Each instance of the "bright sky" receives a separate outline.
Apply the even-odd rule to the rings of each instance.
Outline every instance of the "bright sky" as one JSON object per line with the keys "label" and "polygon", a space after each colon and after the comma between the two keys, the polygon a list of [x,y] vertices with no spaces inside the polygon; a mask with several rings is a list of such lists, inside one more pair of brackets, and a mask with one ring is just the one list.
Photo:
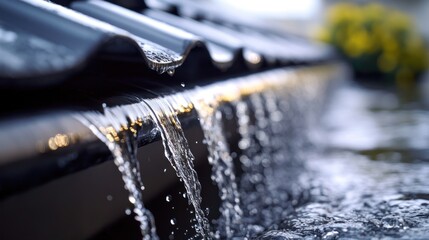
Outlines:
{"label": "bright sky", "polygon": [[322,6],[322,0],[217,0],[223,3],[250,13],[255,14],[266,17],[278,18],[282,18],[305,19],[312,18]]}

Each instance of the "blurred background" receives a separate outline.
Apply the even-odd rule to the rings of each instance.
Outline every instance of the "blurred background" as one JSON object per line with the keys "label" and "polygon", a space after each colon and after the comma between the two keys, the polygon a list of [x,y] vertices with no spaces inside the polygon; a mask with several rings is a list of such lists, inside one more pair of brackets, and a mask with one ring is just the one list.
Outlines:
{"label": "blurred background", "polygon": [[[224,0],[212,0],[228,5],[234,9],[247,12],[260,19],[269,21],[274,28],[285,29],[296,34],[318,39],[333,45],[352,67],[357,80],[384,84],[388,87],[394,87],[402,93],[405,98],[413,98],[417,94],[424,98],[426,94],[417,93],[415,87],[416,82],[423,81],[428,64],[428,54],[429,30],[426,25],[429,20],[429,1],[417,0],[406,1],[402,0],[368,1],[364,0],[348,1],[326,0],[305,0],[301,1],[283,0],[271,0],[267,1],[249,0],[228,1]],[[427,89],[427,84],[422,83],[419,88]]]}

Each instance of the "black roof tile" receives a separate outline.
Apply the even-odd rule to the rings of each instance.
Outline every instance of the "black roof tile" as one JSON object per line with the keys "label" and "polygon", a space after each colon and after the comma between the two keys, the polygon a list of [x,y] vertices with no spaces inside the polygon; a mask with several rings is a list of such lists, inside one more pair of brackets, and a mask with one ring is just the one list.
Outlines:
{"label": "black roof tile", "polygon": [[[8,88],[59,85],[84,69],[91,63],[101,58],[117,59],[121,69],[128,64],[124,60],[140,63],[138,74],[147,74],[154,76],[153,70],[160,73],[177,71],[173,78],[184,79],[221,78],[228,75],[245,74],[254,70],[299,63],[305,63],[331,57],[331,52],[327,48],[303,39],[249,26],[240,27],[236,24],[216,23],[206,21],[202,22],[183,18],[166,13],[147,9],[141,14],[108,2],[96,0],[74,2],[70,5],[74,10],[52,3],[35,0],[26,0],[22,1],[0,1],[0,88]],[[171,4],[176,3],[181,9],[190,8],[205,14],[211,9],[203,4],[192,4],[168,0]]]}

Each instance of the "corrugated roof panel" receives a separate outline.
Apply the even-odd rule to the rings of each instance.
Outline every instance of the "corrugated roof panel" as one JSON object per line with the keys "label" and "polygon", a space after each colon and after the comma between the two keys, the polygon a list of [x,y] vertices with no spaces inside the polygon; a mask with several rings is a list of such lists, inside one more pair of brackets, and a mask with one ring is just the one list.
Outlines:
{"label": "corrugated roof panel", "polygon": [[[303,62],[309,62],[328,57],[330,53],[323,48],[307,41],[284,37],[280,35],[248,27],[239,28],[210,22],[198,22],[165,13],[146,10],[143,15],[113,4],[98,0],[73,2],[72,7],[82,13],[66,8],[56,4],[38,0],[26,0],[22,1],[0,1],[0,8],[0,70],[0,87],[26,87],[58,84],[84,69],[90,63],[101,57],[106,57],[121,59],[127,58],[133,61],[142,63],[143,70],[139,74],[149,73],[153,70],[161,73],[168,72],[172,73],[177,67],[182,66],[175,79],[212,77],[220,78],[225,74],[242,74],[266,66],[272,67]],[[202,11],[209,11],[206,7]],[[188,5],[183,4],[183,9]]]}
{"label": "corrugated roof panel", "polygon": [[[246,64],[247,64],[252,68],[258,67],[256,66],[260,64],[260,61],[256,61],[253,59],[246,59],[245,50],[244,49],[245,45],[242,40],[232,35],[213,27],[211,27],[200,22],[196,21],[192,19],[179,17],[169,13],[161,11],[146,9],[143,14],[151,18],[167,23],[176,27],[184,29],[194,34],[199,36],[204,39],[208,48],[226,49],[226,52],[229,52],[234,61],[239,61],[246,60]],[[216,58],[216,56],[212,56],[212,57]]]}

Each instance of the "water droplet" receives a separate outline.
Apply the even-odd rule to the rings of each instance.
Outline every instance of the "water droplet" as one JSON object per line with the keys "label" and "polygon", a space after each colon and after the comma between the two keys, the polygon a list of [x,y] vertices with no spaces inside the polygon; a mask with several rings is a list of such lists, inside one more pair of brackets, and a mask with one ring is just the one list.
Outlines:
{"label": "water droplet", "polygon": [[167,195],[166,197],[166,201],[169,202],[171,202],[172,198],[172,196],[171,195]]}
{"label": "water droplet", "polygon": [[339,233],[338,231],[329,231],[331,232],[327,232],[322,238],[322,239],[326,239],[331,240],[336,239],[338,237]]}
{"label": "water droplet", "polygon": [[165,173],[167,170],[168,169],[164,169],[163,172]]}
{"label": "water droplet", "polygon": [[183,87],[185,87],[185,83],[183,82],[182,81],[180,85]]}
{"label": "water droplet", "polygon": [[135,204],[136,200],[133,196],[129,196],[129,202],[133,204]]}
{"label": "water droplet", "polygon": [[250,211],[250,215],[256,215],[258,212],[259,211],[255,208],[251,210]]}
{"label": "water droplet", "polygon": [[382,227],[386,229],[399,229],[405,226],[405,222],[403,219],[403,218],[395,216],[386,216],[381,219]]}
{"label": "water droplet", "polygon": [[175,225],[176,224],[176,220],[177,219],[174,218],[170,219],[170,223],[171,225]]}
{"label": "water droplet", "polygon": [[169,69],[168,71],[167,69],[167,74],[171,76],[173,76],[175,72],[175,69]]}
{"label": "water droplet", "polygon": [[130,209],[126,209],[125,212],[126,215],[131,215],[131,210]]}
{"label": "water droplet", "polygon": [[186,193],[184,193],[182,194],[183,198],[186,198]]}
{"label": "water droplet", "polygon": [[107,195],[107,197],[106,197],[108,201],[112,201],[113,200],[113,196],[111,195]]}

